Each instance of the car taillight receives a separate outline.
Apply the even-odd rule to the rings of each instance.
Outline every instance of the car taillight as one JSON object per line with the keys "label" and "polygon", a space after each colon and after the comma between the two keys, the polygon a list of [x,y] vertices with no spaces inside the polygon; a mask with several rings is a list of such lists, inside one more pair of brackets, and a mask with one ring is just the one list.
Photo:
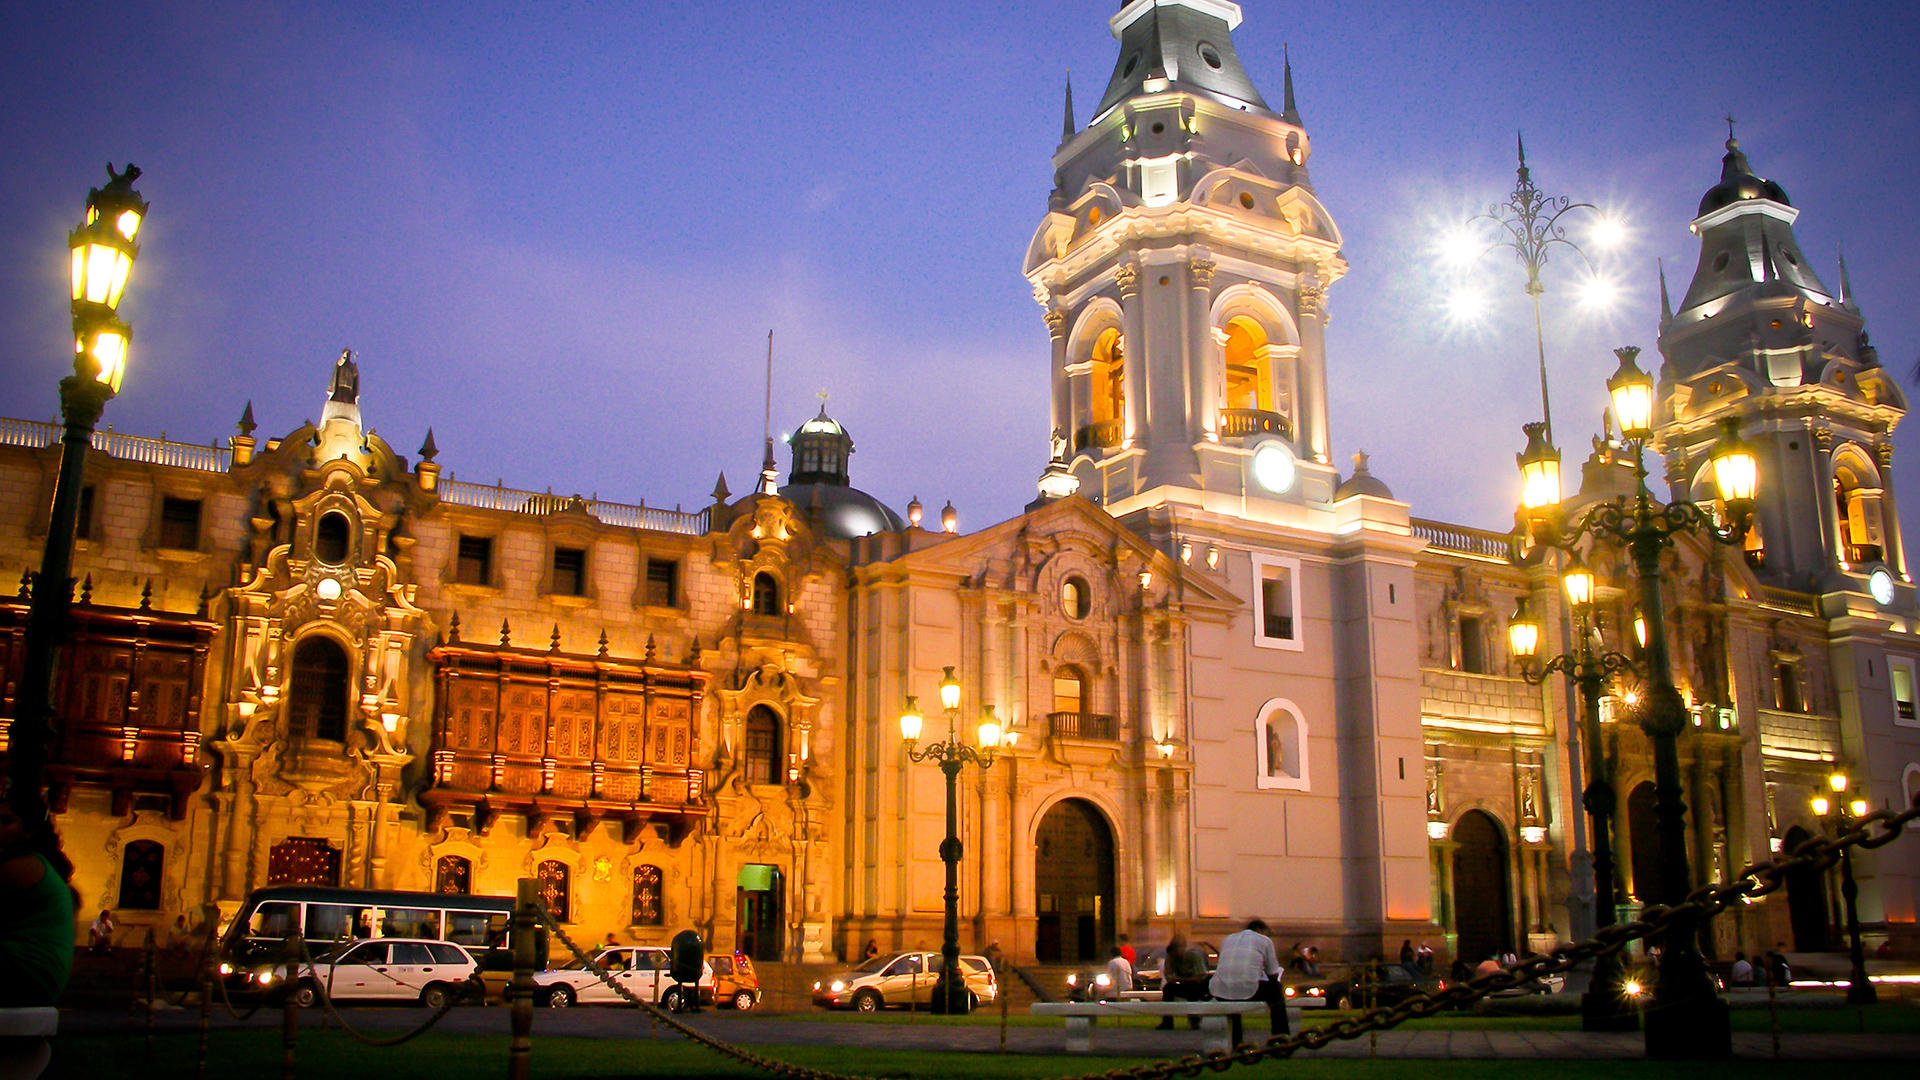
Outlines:
{"label": "car taillight", "polygon": [[1296,989],[1290,986],[1285,988],[1284,994],[1288,999],[1296,996]]}

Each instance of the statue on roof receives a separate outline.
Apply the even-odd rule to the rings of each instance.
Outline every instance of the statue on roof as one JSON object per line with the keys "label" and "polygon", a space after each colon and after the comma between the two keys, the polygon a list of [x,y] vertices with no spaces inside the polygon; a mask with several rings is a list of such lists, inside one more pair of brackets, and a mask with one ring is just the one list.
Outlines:
{"label": "statue on roof", "polygon": [[334,369],[331,382],[329,400],[345,404],[357,404],[359,389],[359,375],[351,349],[343,349]]}

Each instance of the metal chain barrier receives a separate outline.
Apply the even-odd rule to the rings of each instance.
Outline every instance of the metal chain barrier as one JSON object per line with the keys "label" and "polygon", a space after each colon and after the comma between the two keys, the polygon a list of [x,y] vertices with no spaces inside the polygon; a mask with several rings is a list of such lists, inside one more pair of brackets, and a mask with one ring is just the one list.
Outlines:
{"label": "metal chain barrier", "polygon": [[[1648,906],[1635,921],[1608,926],[1591,938],[1550,955],[1531,957],[1505,970],[1409,998],[1391,1008],[1375,1008],[1358,1017],[1222,1052],[1214,1052],[1061,1079],[1066,1080],[1162,1080],[1176,1076],[1190,1077],[1290,1055],[1395,1027],[1406,1021],[1469,1005],[1499,991],[1568,971],[1580,963],[1622,949],[1631,942],[1658,934],[1682,919],[1704,921],[1736,903],[1748,902],[1781,889],[1787,872],[1801,868],[1824,869],[1833,866],[1845,847],[1878,848],[1899,837],[1907,824],[1920,818],[1919,800],[1902,813],[1881,810],[1854,820],[1852,828],[1831,837],[1811,837],[1782,859],[1746,867],[1729,884],[1698,888],[1677,906]],[[568,936],[542,905],[533,905],[539,919],[610,990],[687,1038],[729,1058],[776,1075],[814,1080],[874,1080],[864,1076],[829,1072],[769,1058],[705,1034],[634,995]]]}
{"label": "metal chain barrier", "polygon": [[[354,1029],[335,1008],[330,989],[333,968],[330,964],[327,979],[322,980],[304,939],[298,939],[299,959],[326,1015],[331,1017],[345,1033],[364,1045],[380,1047],[399,1046],[426,1032],[447,1016],[462,1001],[469,984],[468,980],[447,988],[445,999],[430,1017],[414,1028],[397,1036],[379,1037],[366,1035]],[[289,979],[290,985],[286,991],[289,995],[296,994],[300,985],[297,968]]]}

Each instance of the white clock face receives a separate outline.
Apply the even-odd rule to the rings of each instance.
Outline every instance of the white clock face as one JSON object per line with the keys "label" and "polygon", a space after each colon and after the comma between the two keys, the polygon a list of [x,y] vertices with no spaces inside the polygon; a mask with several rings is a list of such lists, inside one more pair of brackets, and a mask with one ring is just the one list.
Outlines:
{"label": "white clock face", "polygon": [[1894,578],[1886,568],[1878,568],[1869,576],[1868,583],[1870,594],[1877,603],[1886,607],[1893,601],[1895,592]]}
{"label": "white clock face", "polygon": [[1269,442],[1260,446],[1253,455],[1251,465],[1254,480],[1260,487],[1274,494],[1284,493],[1291,489],[1296,479],[1296,462],[1293,454],[1285,445],[1275,442]]}

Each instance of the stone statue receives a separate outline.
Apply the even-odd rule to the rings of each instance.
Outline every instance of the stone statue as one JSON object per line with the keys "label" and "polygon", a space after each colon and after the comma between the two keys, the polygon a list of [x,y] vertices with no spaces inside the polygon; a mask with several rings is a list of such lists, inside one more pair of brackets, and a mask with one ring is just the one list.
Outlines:
{"label": "stone statue", "polygon": [[1068,441],[1065,435],[1059,428],[1054,428],[1050,436],[1050,460],[1056,462],[1064,462],[1066,457]]}
{"label": "stone statue", "polygon": [[332,375],[329,401],[347,404],[357,404],[359,389],[359,374],[350,349],[343,349]]}

